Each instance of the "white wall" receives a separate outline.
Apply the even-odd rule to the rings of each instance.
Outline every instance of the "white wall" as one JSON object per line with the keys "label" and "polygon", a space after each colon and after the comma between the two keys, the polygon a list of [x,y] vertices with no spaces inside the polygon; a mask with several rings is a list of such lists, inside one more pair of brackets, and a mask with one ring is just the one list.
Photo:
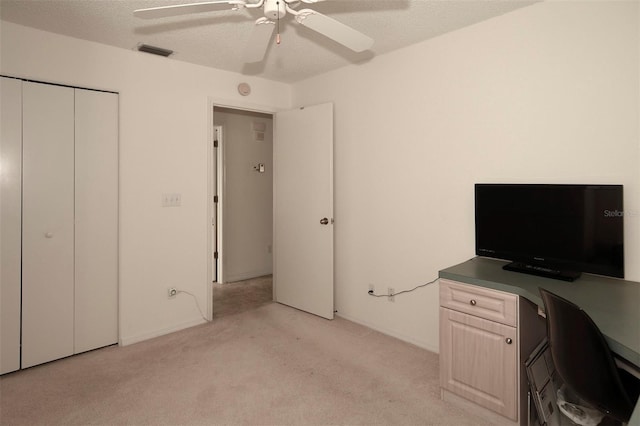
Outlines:
{"label": "white wall", "polygon": [[[543,2],[378,58],[360,66],[349,67],[293,85],[294,103],[289,86],[64,37],[2,22],[0,73],[120,92],[120,323],[122,340],[131,342],[199,322],[200,315],[186,294],[169,301],[165,289],[171,285],[193,292],[204,307],[206,291],[207,243],[206,157],[208,104],[213,98],[217,104],[267,110],[332,101],[335,105],[335,202],[336,304],[339,314],[437,351],[437,286],[396,297],[395,304],[365,295],[370,283],[381,293],[390,285],[398,291],[436,278],[438,270],[473,257],[473,184],[477,182],[589,182],[625,184],[627,279],[640,280],[640,186],[638,5],[634,2]],[[160,208],[161,193],[181,192],[181,208]],[[234,87],[243,80],[254,86],[250,100],[241,100]]]}
{"label": "white wall", "polygon": [[336,307],[338,314],[434,350],[438,348],[437,285],[396,297],[395,303],[366,296],[369,283],[381,294],[390,286],[397,291],[435,279],[439,270],[474,257],[473,183],[481,182],[612,183],[625,184],[626,278],[640,281],[640,193],[638,9],[637,2],[545,2],[379,57],[367,64],[344,68],[294,85],[294,106],[331,101],[335,103],[335,203]]}
{"label": "white wall", "polygon": [[[224,240],[222,254],[224,282],[231,282],[271,274],[272,270],[273,192],[273,118],[269,115],[255,112],[216,108],[214,112],[214,123],[223,127],[225,175],[225,189],[223,194],[224,222]],[[257,140],[254,123],[265,125],[264,140]],[[265,171],[261,174],[253,168],[260,163],[265,164]]]}
{"label": "white wall", "polygon": [[[226,105],[243,106],[244,101],[271,110],[290,107],[291,88],[287,85],[202,67],[128,50],[120,49],[35,30],[2,21],[0,70],[2,74],[51,82],[120,92],[120,243],[120,339],[126,344],[202,322],[193,299],[184,293],[168,300],[166,288],[173,286],[195,294],[202,309],[206,309],[207,283],[207,235],[209,228],[207,213],[207,141],[210,128],[210,101],[217,100]],[[167,208],[160,207],[162,193],[181,193],[183,206]],[[242,80],[252,84],[252,94],[248,100],[241,99],[235,88]]]}

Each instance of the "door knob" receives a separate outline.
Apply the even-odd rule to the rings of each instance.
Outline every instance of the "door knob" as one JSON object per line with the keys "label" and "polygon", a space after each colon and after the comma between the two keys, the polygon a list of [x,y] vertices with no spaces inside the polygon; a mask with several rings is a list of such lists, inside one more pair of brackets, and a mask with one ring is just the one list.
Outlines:
{"label": "door knob", "polygon": [[320,224],[325,225],[327,225],[329,222],[328,218],[324,218],[320,220]]}

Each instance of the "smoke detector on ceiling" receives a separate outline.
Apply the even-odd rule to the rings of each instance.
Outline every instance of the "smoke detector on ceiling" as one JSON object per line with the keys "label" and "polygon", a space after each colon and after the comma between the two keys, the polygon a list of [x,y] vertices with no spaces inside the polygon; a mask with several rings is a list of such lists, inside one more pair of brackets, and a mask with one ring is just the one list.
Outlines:
{"label": "smoke detector on ceiling", "polygon": [[238,92],[243,96],[248,96],[251,92],[251,88],[249,84],[243,82],[238,85]]}

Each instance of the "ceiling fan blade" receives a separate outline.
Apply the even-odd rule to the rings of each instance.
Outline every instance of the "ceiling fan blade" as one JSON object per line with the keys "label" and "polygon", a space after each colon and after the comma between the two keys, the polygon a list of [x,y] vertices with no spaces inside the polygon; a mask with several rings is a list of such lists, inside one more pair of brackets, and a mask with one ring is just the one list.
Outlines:
{"label": "ceiling fan blade", "polygon": [[265,16],[256,21],[247,45],[243,54],[243,59],[245,63],[253,63],[262,61],[265,55],[269,43],[275,28],[275,22],[268,20]]}
{"label": "ceiling fan blade", "polygon": [[220,1],[214,1],[198,3],[182,4],[144,9],[139,9],[134,11],[134,16],[145,19],[153,19],[187,14],[207,12],[221,10],[229,9],[229,6],[236,7],[243,6],[247,3],[243,0],[222,0]]}
{"label": "ceiling fan blade", "polygon": [[308,9],[303,9],[298,12],[295,17],[297,22],[343,45],[356,52],[362,52],[372,47],[374,40],[362,33],[344,24],[318,12]]}

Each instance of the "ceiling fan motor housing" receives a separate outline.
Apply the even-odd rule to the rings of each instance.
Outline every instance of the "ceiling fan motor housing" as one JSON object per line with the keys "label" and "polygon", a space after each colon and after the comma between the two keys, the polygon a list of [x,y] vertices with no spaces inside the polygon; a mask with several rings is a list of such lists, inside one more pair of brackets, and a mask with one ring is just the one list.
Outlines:
{"label": "ceiling fan motor housing", "polygon": [[264,14],[267,18],[272,19],[278,19],[284,17],[286,14],[286,5],[285,0],[265,0],[264,5]]}

